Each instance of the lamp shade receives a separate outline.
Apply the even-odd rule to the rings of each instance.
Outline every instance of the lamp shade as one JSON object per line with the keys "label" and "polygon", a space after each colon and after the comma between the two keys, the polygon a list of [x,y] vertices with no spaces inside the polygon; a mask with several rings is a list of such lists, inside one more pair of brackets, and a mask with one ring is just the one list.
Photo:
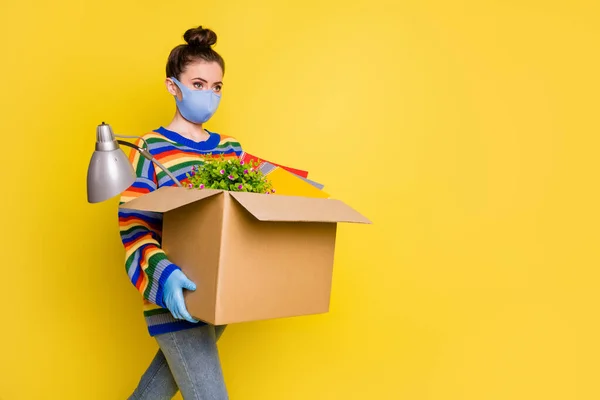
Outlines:
{"label": "lamp shade", "polygon": [[89,203],[95,203],[107,200],[121,193],[131,186],[136,179],[136,175],[134,169],[125,153],[120,148],[113,135],[109,125],[104,124],[98,126],[97,134],[96,149],[93,154],[88,168],[87,183],[87,195]]}

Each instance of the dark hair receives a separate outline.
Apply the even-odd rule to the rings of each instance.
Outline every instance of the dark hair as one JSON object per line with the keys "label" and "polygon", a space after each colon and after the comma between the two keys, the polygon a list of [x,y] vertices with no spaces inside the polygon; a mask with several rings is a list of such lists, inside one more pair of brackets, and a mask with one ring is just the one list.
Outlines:
{"label": "dark hair", "polygon": [[167,61],[166,70],[167,77],[174,77],[179,79],[181,75],[189,64],[196,61],[202,60],[206,62],[217,62],[224,73],[225,69],[225,64],[223,58],[215,51],[211,47],[216,43],[217,39],[216,33],[209,29],[204,29],[201,25],[200,27],[188,29],[185,33],[183,37],[187,44],[182,44],[175,47],[170,53]]}

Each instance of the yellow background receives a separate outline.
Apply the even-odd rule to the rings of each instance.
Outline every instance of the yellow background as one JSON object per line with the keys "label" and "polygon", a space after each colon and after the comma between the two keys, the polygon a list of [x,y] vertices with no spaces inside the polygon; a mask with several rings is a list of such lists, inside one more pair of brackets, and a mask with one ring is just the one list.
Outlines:
{"label": "yellow background", "polygon": [[309,171],[313,179],[326,184],[326,190],[369,216],[374,226],[340,226],[330,314],[231,326],[219,346],[232,400],[381,399],[600,399],[599,373],[598,168],[600,10],[596,1],[427,1],[367,0],[285,2],[276,0],[238,1],[4,1],[0,4],[2,169],[3,246],[1,288],[4,309],[0,331],[0,399],[125,399],[152,357],[157,345],[147,335],[140,311],[139,297],[126,278],[116,224],[116,201],[91,206],[86,203],[85,178],[97,124],[104,120],[121,133],[140,134],[169,122],[175,105],[163,87],[165,57],[188,27],[204,23],[219,34],[217,49],[227,61],[223,105],[208,128],[238,137],[249,152]]}

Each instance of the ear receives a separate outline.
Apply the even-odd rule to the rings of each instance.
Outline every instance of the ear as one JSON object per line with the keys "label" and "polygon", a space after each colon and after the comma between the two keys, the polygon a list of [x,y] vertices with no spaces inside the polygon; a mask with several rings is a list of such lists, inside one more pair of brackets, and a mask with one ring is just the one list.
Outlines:
{"label": "ear", "polygon": [[165,83],[167,90],[171,95],[176,96],[180,101],[182,98],[181,92],[178,87],[170,78],[166,78]]}

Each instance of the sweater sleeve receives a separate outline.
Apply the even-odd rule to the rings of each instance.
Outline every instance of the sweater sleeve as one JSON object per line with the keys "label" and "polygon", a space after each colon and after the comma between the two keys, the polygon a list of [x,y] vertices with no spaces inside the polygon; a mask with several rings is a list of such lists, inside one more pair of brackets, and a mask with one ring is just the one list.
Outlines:
{"label": "sweater sleeve", "polygon": [[[118,215],[120,235],[125,251],[125,265],[127,273],[131,282],[143,296],[145,300],[164,308],[163,293],[164,284],[172,272],[180,268],[168,260],[161,247],[162,231],[162,214],[135,210],[119,209]],[[129,158],[136,172],[137,177],[134,183],[121,195],[120,205],[157,189],[157,183],[156,174],[153,163],[133,150]]]}

